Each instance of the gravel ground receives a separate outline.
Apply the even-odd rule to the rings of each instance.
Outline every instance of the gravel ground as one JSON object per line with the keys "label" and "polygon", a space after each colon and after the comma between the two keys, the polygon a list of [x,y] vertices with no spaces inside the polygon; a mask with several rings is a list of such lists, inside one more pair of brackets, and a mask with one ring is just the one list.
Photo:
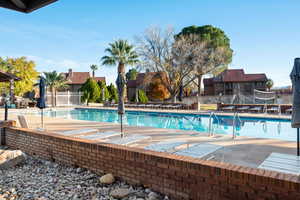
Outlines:
{"label": "gravel ground", "polygon": [[65,200],[69,199],[74,200],[81,200],[79,199],[88,200],[95,200],[116,199],[110,195],[113,190],[120,188],[126,189],[130,194],[121,199],[134,200],[158,200],[163,199],[167,200],[168,198],[143,187],[135,187],[118,180],[109,185],[101,184],[99,178],[101,177],[87,170],[79,168],[74,168],[61,165],[33,157],[27,156],[26,163],[8,170],[0,170],[0,200],[14,200],[18,199],[23,200],[27,200],[31,199],[38,200],[51,200],[49,199],[57,200],[61,199]]}

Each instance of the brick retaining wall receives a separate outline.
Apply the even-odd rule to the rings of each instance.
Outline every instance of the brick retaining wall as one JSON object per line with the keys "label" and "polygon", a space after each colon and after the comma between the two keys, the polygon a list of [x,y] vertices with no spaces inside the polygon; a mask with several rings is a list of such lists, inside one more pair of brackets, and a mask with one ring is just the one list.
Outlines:
{"label": "brick retaining wall", "polygon": [[92,143],[91,141],[66,137],[51,133],[44,133],[26,129],[16,128],[6,128],[6,145],[12,148],[19,149],[29,154],[39,156],[57,162],[89,169],[97,173],[112,173],[116,176],[121,178],[132,184],[142,184],[154,190],[165,194],[174,199],[199,199],[203,200],[220,199],[240,199],[238,200],[251,199],[280,200],[293,200],[300,199],[300,178],[297,176],[238,166],[230,164],[203,160],[157,152],[117,145],[101,143],[101,144]]}

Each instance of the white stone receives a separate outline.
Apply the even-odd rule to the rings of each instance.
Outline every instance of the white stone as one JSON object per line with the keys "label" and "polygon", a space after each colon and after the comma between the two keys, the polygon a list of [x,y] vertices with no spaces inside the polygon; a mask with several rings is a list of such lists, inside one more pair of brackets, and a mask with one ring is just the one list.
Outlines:
{"label": "white stone", "polygon": [[115,179],[113,175],[111,174],[108,174],[104,175],[99,179],[100,183],[105,184],[110,184],[114,183]]}
{"label": "white stone", "polygon": [[119,188],[112,190],[110,193],[110,195],[114,198],[120,199],[126,197],[130,194],[130,190],[126,188]]}
{"label": "white stone", "polygon": [[18,150],[7,150],[3,152],[2,152],[0,156],[0,169],[7,169],[12,168],[17,165],[25,161],[26,157],[26,156],[22,151]]}

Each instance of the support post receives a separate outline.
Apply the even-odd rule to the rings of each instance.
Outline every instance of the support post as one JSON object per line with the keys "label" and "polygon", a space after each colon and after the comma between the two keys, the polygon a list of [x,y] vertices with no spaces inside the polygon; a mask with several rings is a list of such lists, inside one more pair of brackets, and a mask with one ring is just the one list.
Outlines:
{"label": "support post", "polygon": [[118,115],[120,116],[121,128],[121,137],[123,138],[124,137],[123,130],[123,114]]}
{"label": "support post", "polygon": [[300,138],[299,133],[299,128],[297,128],[297,156],[300,156],[299,143],[299,136]]}

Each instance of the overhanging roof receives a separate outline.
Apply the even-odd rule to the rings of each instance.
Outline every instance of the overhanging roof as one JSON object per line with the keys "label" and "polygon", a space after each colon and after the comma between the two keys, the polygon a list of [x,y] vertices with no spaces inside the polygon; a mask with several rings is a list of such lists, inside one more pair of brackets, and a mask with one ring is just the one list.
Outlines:
{"label": "overhanging roof", "polygon": [[0,7],[6,8],[18,11],[20,12],[29,13],[35,10],[40,8],[57,1],[58,0],[0,0]]}
{"label": "overhanging roof", "polygon": [[1,69],[0,72],[0,82],[9,82],[11,80],[15,80],[17,81],[22,80],[20,78],[10,73],[2,71]]}

